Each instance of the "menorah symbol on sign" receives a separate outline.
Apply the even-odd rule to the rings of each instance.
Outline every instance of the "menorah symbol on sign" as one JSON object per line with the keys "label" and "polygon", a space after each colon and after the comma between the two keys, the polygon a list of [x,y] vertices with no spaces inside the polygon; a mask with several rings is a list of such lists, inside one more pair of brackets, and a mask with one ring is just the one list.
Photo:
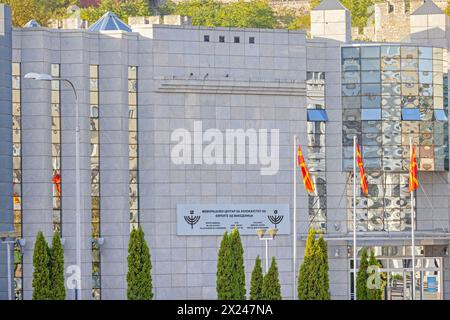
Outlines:
{"label": "menorah symbol on sign", "polygon": [[274,215],[269,215],[268,217],[270,221],[270,222],[274,224],[274,228],[277,229],[277,225],[283,220],[284,216],[280,215],[278,215],[278,210],[274,210]]}
{"label": "menorah symbol on sign", "polygon": [[185,221],[190,225],[191,225],[191,229],[193,229],[193,226],[200,220],[200,216],[195,216],[193,210],[190,210],[190,216],[184,216]]}

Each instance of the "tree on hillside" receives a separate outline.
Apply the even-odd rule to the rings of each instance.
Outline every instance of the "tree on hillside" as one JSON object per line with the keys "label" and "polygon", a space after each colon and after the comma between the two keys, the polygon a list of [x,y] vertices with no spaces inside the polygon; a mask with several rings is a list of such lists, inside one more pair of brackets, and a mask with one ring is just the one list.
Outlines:
{"label": "tree on hillside", "polygon": [[279,280],[279,275],[277,266],[275,258],[273,256],[272,260],[271,265],[267,273],[264,277],[263,282],[262,292],[262,296],[264,300],[282,300],[281,293],[281,288]]}
{"label": "tree on hillside", "polygon": [[267,1],[261,0],[254,0],[247,2],[243,0],[239,0],[238,2],[233,2],[226,5],[222,6],[218,13],[218,22],[220,26],[227,27],[250,28],[274,28],[277,21],[274,11],[270,6]]}
{"label": "tree on hillside", "polygon": [[128,262],[127,285],[127,296],[128,300],[153,300],[153,291],[151,269],[152,269],[151,258],[149,248],[145,239],[145,236],[141,226],[137,228],[133,228],[130,234],[130,239],[128,249],[128,256],[127,260]]}
{"label": "tree on hillside", "polygon": [[361,254],[359,269],[357,273],[356,286],[356,299],[359,300],[368,300],[367,283],[368,276],[367,271],[368,266],[369,266],[367,250],[366,248],[363,248]]}
{"label": "tree on hillside", "polygon": [[67,15],[66,9],[73,4],[79,4],[79,0],[4,0],[3,3],[11,6],[12,14],[12,23],[14,27],[22,27],[29,21],[33,19],[43,26],[47,26],[48,22],[52,19],[59,19]]}
{"label": "tree on hillside", "polygon": [[254,0],[248,1],[240,0],[236,2],[225,3],[215,0],[187,0],[175,4],[170,1],[157,9],[164,14],[175,14],[192,17],[192,25],[199,25],[203,26],[216,27],[220,26],[227,27],[254,28],[275,28],[277,21],[275,13],[266,0]]}
{"label": "tree on hillside", "polygon": [[310,10],[314,9],[314,8],[320,4],[322,0],[310,0],[309,2],[310,6]]}
{"label": "tree on hillside", "polygon": [[34,300],[52,300],[51,290],[50,269],[50,250],[48,246],[47,242],[42,232],[40,230],[36,237],[33,256],[33,274],[32,285],[33,289],[32,298]]}
{"label": "tree on hillside", "polygon": [[61,242],[60,233],[56,231],[53,236],[51,252],[50,269],[50,280],[52,300],[65,300],[66,296],[65,282],[64,273],[64,251]]}
{"label": "tree on hillside", "polygon": [[367,24],[369,18],[368,11],[369,7],[374,4],[374,0],[342,0],[341,3],[351,12],[352,18],[352,27],[358,27],[359,31],[361,32]]}
{"label": "tree on hillside", "polygon": [[36,0],[5,0],[4,3],[11,6],[12,14],[12,23],[14,27],[21,27],[25,25],[29,21],[33,19],[42,25],[45,26],[51,18],[51,14],[42,9],[38,4]]}
{"label": "tree on hillside", "polygon": [[263,276],[261,264],[261,260],[258,255],[255,261],[255,263],[253,271],[251,277],[250,300],[262,300],[263,298],[262,294],[263,280]]}
{"label": "tree on hillside", "polygon": [[102,15],[109,11],[113,12],[121,19],[127,24],[128,17],[133,16],[148,16],[153,15],[148,0],[130,0],[126,1],[110,0],[101,0],[97,7],[89,7],[81,9],[81,18],[90,22],[88,23],[93,23],[97,21]]}

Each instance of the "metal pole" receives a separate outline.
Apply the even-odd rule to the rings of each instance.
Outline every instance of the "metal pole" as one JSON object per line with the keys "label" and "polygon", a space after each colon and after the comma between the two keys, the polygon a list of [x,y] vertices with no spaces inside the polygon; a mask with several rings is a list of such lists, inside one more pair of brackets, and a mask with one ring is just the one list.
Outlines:
{"label": "metal pole", "polygon": [[296,300],[296,236],[297,238],[296,230],[297,232],[296,223],[296,211],[297,203],[296,205],[297,191],[297,180],[296,176],[297,166],[297,150],[296,145],[297,141],[297,137],[298,136],[294,135],[294,165],[293,169],[294,181],[294,185],[293,198],[294,196],[293,205],[293,259],[292,263],[293,267],[293,300]]}
{"label": "metal pole", "polygon": [[78,268],[79,276],[75,290],[75,300],[82,300],[81,286],[82,278],[81,253],[81,211],[80,207],[81,199],[80,168],[80,134],[79,111],[79,105],[78,96],[74,84],[70,80],[64,79],[58,79],[68,83],[72,89],[75,96],[75,100],[76,108],[75,113],[76,117],[75,138],[75,162],[76,170],[75,168],[76,180],[76,263]]}
{"label": "metal pole", "polygon": [[[412,300],[415,300],[415,230],[414,232],[415,227],[414,206],[414,192],[413,189],[410,193],[411,197],[411,239],[412,243],[411,243],[412,265],[412,286],[411,284],[412,290]],[[410,159],[411,161],[412,149],[412,137],[410,137]]]}
{"label": "metal pole", "polygon": [[354,154],[353,161],[353,170],[354,175],[353,176],[353,284],[354,300],[357,300],[356,295],[356,269],[357,261],[356,234],[356,148],[357,138],[358,137],[354,136],[353,147],[353,156]]}
{"label": "metal pole", "polygon": [[81,227],[80,198],[81,187],[80,186],[80,161],[79,157],[80,157],[79,151],[80,137],[79,114],[79,106],[78,99],[76,96],[76,236],[77,244],[76,248],[77,263],[79,270],[79,280],[77,286],[77,291],[79,291],[77,295],[77,300],[82,300],[81,285],[81,281],[82,277],[81,276],[82,272],[81,259]]}
{"label": "metal pole", "polygon": [[8,274],[7,278],[8,292],[8,300],[12,300],[12,288],[11,269],[11,255],[10,244],[13,242],[9,241],[5,241],[5,242],[7,249],[7,270]]}

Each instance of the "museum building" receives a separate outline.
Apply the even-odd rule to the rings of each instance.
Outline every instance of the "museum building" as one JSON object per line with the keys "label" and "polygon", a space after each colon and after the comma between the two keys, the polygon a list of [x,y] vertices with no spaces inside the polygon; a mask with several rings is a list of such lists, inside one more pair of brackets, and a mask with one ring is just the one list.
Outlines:
{"label": "museum building", "polygon": [[[188,17],[131,17],[127,24],[108,12],[89,28],[43,28],[33,20],[21,28],[12,28],[10,7],[0,4],[0,232],[15,234],[13,241],[0,240],[0,299],[8,299],[8,260],[11,272],[13,299],[32,299],[33,248],[37,232],[42,231],[50,242],[54,231],[61,233],[67,267],[76,264],[76,111],[79,107],[81,210],[81,292],[83,299],[125,299],[129,230],[139,225],[143,228],[151,252],[154,299],[215,299],[217,253],[223,233],[236,225],[242,233],[248,293],[255,258],[268,256],[277,258],[283,299],[293,299],[293,279],[302,261],[307,232],[310,227],[323,231],[328,247],[331,299],[353,299],[353,138],[358,137],[368,181],[368,194],[361,193],[357,176],[356,212],[357,248],[372,248],[385,276],[384,299],[401,300],[415,298],[433,300],[450,299],[450,273],[449,244],[450,237],[449,186],[448,76],[449,18],[430,0],[410,15],[410,35],[400,43],[351,41],[351,13],[336,0],[325,0],[311,12],[311,32],[264,29],[215,28],[192,26]],[[301,179],[297,179],[295,225],[293,221],[296,145],[293,137],[297,135],[316,190],[309,194],[304,190]],[[415,224],[411,219],[411,197],[408,189],[409,141],[414,141],[419,169],[420,188],[415,192]],[[269,241],[260,241],[258,229],[277,229],[277,234]],[[415,275],[412,271],[411,225],[415,226]],[[293,264],[293,236],[297,245],[297,259]],[[74,291],[67,289],[67,299],[74,299]]]}

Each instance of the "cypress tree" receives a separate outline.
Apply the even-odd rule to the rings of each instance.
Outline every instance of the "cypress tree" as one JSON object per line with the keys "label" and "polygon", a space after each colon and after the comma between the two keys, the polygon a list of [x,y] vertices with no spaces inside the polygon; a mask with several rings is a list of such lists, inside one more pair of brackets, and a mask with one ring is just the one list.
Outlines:
{"label": "cypress tree", "polygon": [[314,255],[315,247],[316,249],[315,242],[316,242],[315,238],[316,232],[314,229],[309,229],[308,236],[306,242],[305,250],[304,259],[299,271],[298,280],[298,300],[307,300],[311,299],[311,290],[313,289],[316,275],[312,273],[313,271]]}
{"label": "cypress tree", "polygon": [[244,259],[244,253],[242,244],[240,234],[237,228],[235,228],[230,232],[230,236],[231,258],[231,272],[233,284],[233,293],[231,299],[236,300],[246,300],[245,272]]}
{"label": "cypress tree", "polygon": [[357,273],[356,286],[356,296],[357,300],[368,300],[367,281],[368,277],[367,273],[367,269],[369,265],[368,258],[367,249],[365,248],[364,247],[361,253],[361,257],[359,269]]}
{"label": "cypress tree", "polygon": [[232,281],[230,271],[230,264],[231,256],[230,241],[229,236],[227,232],[225,232],[222,239],[220,247],[218,253],[218,257],[216,277],[216,286],[217,296],[219,300],[225,300],[230,299],[232,288]]}
{"label": "cypress tree", "polygon": [[329,273],[328,260],[327,245],[322,235],[317,241],[316,238],[317,231],[311,228],[308,233],[308,237],[306,243],[304,259],[299,271],[298,282],[298,298],[301,300],[330,300],[329,287]]}
{"label": "cypress tree", "polygon": [[66,295],[64,273],[64,254],[60,236],[59,232],[55,231],[53,236],[51,253],[50,272],[50,277],[52,300],[65,300]]}
{"label": "cypress tree", "polygon": [[282,300],[281,293],[281,287],[279,281],[279,275],[277,266],[275,258],[273,256],[272,260],[271,265],[267,273],[264,277],[263,281],[262,294],[264,300]]}
{"label": "cypress tree", "polygon": [[318,295],[316,300],[330,300],[329,285],[329,276],[328,255],[328,251],[327,244],[322,235],[316,243],[317,246],[318,262],[317,266],[318,270],[317,274],[318,280]]}
{"label": "cypress tree", "polygon": [[221,244],[218,254],[216,286],[217,295],[219,300],[242,300],[246,299],[245,277],[245,273],[243,253],[243,249],[239,232],[237,228],[236,228],[229,233],[225,232]]}
{"label": "cypress tree", "polygon": [[258,255],[255,261],[255,264],[251,277],[250,300],[262,300],[263,298],[262,293],[263,281],[263,277],[261,264],[261,260]]}
{"label": "cypress tree", "polygon": [[150,251],[146,242],[144,233],[141,226],[136,229],[134,227],[130,234],[130,238],[128,250],[128,262],[127,285],[128,285],[127,292],[127,298],[130,300],[153,300],[153,292],[151,270],[152,268]]}
{"label": "cypress tree", "polygon": [[[383,282],[381,273],[380,276],[380,287],[375,289],[371,289],[367,288],[367,294],[368,300],[382,300],[383,296],[383,287],[384,289]],[[370,257],[368,262],[369,266],[374,266],[381,267],[381,265],[379,261],[375,258],[375,255],[373,250],[371,250]],[[369,277],[372,274],[368,274]],[[373,283],[374,285],[378,283]]]}
{"label": "cypress tree", "polygon": [[33,289],[32,300],[51,300],[52,298],[50,284],[50,260],[49,247],[43,234],[40,230],[36,237],[33,256],[33,274],[32,285]]}

